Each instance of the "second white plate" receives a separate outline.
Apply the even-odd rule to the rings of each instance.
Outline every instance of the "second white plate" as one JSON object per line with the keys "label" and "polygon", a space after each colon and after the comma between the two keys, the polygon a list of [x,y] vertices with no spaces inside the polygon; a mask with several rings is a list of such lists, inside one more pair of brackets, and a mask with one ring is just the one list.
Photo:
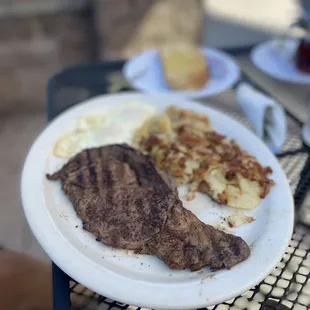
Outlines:
{"label": "second white plate", "polygon": [[165,92],[175,94],[185,98],[194,99],[203,98],[215,95],[224,91],[232,87],[235,82],[240,78],[240,69],[230,56],[219,50],[208,48],[202,48],[201,50],[207,61],[210,77],[206,85],[201,90],[193,91],[176,91],[168,87],[165,80],[157,50],[151,50],[143,53],[129,60],[124,66],[123,73],[127,81],[135,88],[148,93]]}

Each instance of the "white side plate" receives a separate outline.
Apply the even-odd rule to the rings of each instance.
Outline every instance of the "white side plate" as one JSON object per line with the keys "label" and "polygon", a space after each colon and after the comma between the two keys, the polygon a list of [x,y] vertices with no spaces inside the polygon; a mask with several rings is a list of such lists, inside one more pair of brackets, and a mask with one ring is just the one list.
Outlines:
{"label": "white side plate", "polygon": [[163,92],[172,93],[187,98],[192,99],[205,98],[222,92],[232,87],[235,82],[240,78],[240,69],[230,56],[218,50],[209,48],[203,48],[201,50],[205,57],[207,62],[210,74],[210,77],[206,85],[201,90],[195,91],[176,91],[168,87],[165,80],[157,50],[151,50],[143,53],[129,60],[124,66],[123,73],[127,81],[135,88],[148,93]]}

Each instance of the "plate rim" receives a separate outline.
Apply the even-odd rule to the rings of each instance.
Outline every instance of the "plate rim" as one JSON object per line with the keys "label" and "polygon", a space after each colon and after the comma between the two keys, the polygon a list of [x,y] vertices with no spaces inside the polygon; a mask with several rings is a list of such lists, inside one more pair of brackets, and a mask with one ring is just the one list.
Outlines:
{"label": "plate rim", "polygon": [[124,65],[122,69],[122,73],[128,83],[134,88],[141,91],[152,94],[156,92],[157,94],[158,92],[176,95],[188,99],[198,99],[210,97],[221,93],[229,89],[240,79],[241,75],[241,71],[240,67],[231,55],[219,49],[207,47],[198,47],[202,52],[207,54],[210,53],[219,57],[223,61],[227,63],[235,69],[230,71],[231,77],[224,83],[222,87],[217,90],[212,91],[208,91],[208,87],[206,86],[199,90],[195,91],[179,91],[173,90],[168,92],[163,89],[155,89],[151,91],[147,90],[134,82],[130,77],[129,73],[129,69],[132,63],[133,62],[140,57],[149,53],[158,53],[158,49],[150,49],[140,53],[127,60]]}
{"label": "plate rim", "polygon": [[[71,252],[71,257],[80,253],[79,262],[72,260],[68,261],[65,257],[60,257],[58,244],[47,241],[46,226],[41,224],[30,210],[34,200],[38,204],[42,203],[43,196],[38,196],[36,192],[30,190],[29,176],[32,176],[31,161],[33,154],[41,151],[43,156],[44,151],[38,148],[46,132],[55,126],[59,120],[70,114],[78,108],[107,97],[121,96],[127,101],[126,97],[134,96],[142,97],[146,99],[150,96],[165,97],[170,100],[174,100],[193,103],[202,107],[201,109],[210,110],[221,115],[221,116],[234,122],[253,135],[246,127],[219,111],[191,100],[184,100],[170,94],[162,94],[152,95],[142,94],[138,92],[127,92],[122,94],[99,95],[84,101],[68,109],[53,120],[41,133],[36,139],[29,151],[24,164],[21,180],[22,202],[25,214],[32,231],[43,248],[55,264],[70,276],[88,288],[107,297],[124,303],[142,307],[165,309],[193,309],[209,306],[207,305],[217,304],[237,296],[256,285],[269,275],[276,265],[282,258],[291,239],[294,225],[294,203],[289,184],[279,163],[277,163],[278,167],[283,179],[284,185],[288,191],[289,200],[288,205],[290,215],[284,242],[282,244],[277,256],[273,258],[273,263],[267,262],[268,267],[250,282],[236,290],[228,294],[224,294],[211,301],[191,301],[180,305],[170,300],[170,304],[164,303],[160,303],[157,299],[150,302],[148,297],[146,301],[136,300],[135,297],[122,295],[115,291],[108,292],[104,292],[93,284],[92,279],[89,279],[81,274],[77,274],[78,268],[83,268],[83,264],[93,265],[93,268],[96,269],[95,263],[89,258],[85,256],[76,249],[64,237],[61,245]],[[46,219],[49,223],[50,227],[56,234],[49,237],[55,240],[62,236],[46,209]],[[105,270],[105,276],[123,279],[111,271]],[[276,160],[274,156],[262,142],[260,142],[262,146],[274,160]],[[146,294],[152,294],[147,288]],[[260,140],[256,136],[255,140]],[[211,283],[207,280],[206,283]]]}
{"label": "plate rim", "polygon": [[[308,74],[305,78],[305,80],[302,76],[302,74],[297,78],[290,79],[287,75],[281,75],[275,74],[273,73],[264,66],[262,65],[261,61],[258,61],[257,57],[262,50],[266,50],[268,48],[277,41],[275,40],[277,39],[272,39],[260,43],[255,46],[251,49],[250,55],[250,59],[252,63],[256,68],[260,70],[268,76],[277,80],[291,83],[299,85],[306,85],[310,84],[310,74]],[[286,42],[293,41],[297,41],[289,37],[289,39],[285,39]]]}

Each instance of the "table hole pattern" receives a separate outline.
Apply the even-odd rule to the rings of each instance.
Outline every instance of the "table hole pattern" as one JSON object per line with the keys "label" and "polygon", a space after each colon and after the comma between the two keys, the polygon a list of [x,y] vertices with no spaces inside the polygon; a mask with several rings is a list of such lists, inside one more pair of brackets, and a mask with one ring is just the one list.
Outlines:
{"label": "table hole pattern", "polygon": [[[295,231],[290,244],[283,259],[268,277],[258,285],[236,298],[227,301],[219,305],[212,306],[205,309],[217,310],[236,309],[241,310],[245,309],[254,310],[258,310],[262,309],[269,310],[296,309],[308,309],[310,306],[310,237],[309,239],[310,230],[303,226],[296,226]],[[141,308],[116,302],[95,293],[72,280],[70,283],[71,299],[73,305],[80,305],[84,307],[88,310],[118,310],[122,309],[133,310],[143,310]],[[303,249],[299,249],[301,244],[304,245]],[[86,306],[84,302],[88,302]]]}

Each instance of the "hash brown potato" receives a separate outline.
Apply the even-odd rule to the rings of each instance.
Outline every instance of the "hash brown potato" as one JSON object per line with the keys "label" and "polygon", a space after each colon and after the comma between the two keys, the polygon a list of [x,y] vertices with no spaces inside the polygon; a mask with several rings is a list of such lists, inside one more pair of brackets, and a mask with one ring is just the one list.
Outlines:
{"label": "hash brown potato", "polygon": [[217,202],[237,209],[254,209],[269,192],[274,182],[268,177],[272,172],[271,167],[264,167],[257,162],[256,158],[241,149],[235,141],[231,141],[213,129],[208,116],[170,106],[163,115],[159,115],[145,122],[136,133],[134,140],[136,145],[145,153],[150,155],[159,169],[166,171],[173,177],[178,186],[189,184],[188,200],[194,199],[196,191],[208,194]]}

